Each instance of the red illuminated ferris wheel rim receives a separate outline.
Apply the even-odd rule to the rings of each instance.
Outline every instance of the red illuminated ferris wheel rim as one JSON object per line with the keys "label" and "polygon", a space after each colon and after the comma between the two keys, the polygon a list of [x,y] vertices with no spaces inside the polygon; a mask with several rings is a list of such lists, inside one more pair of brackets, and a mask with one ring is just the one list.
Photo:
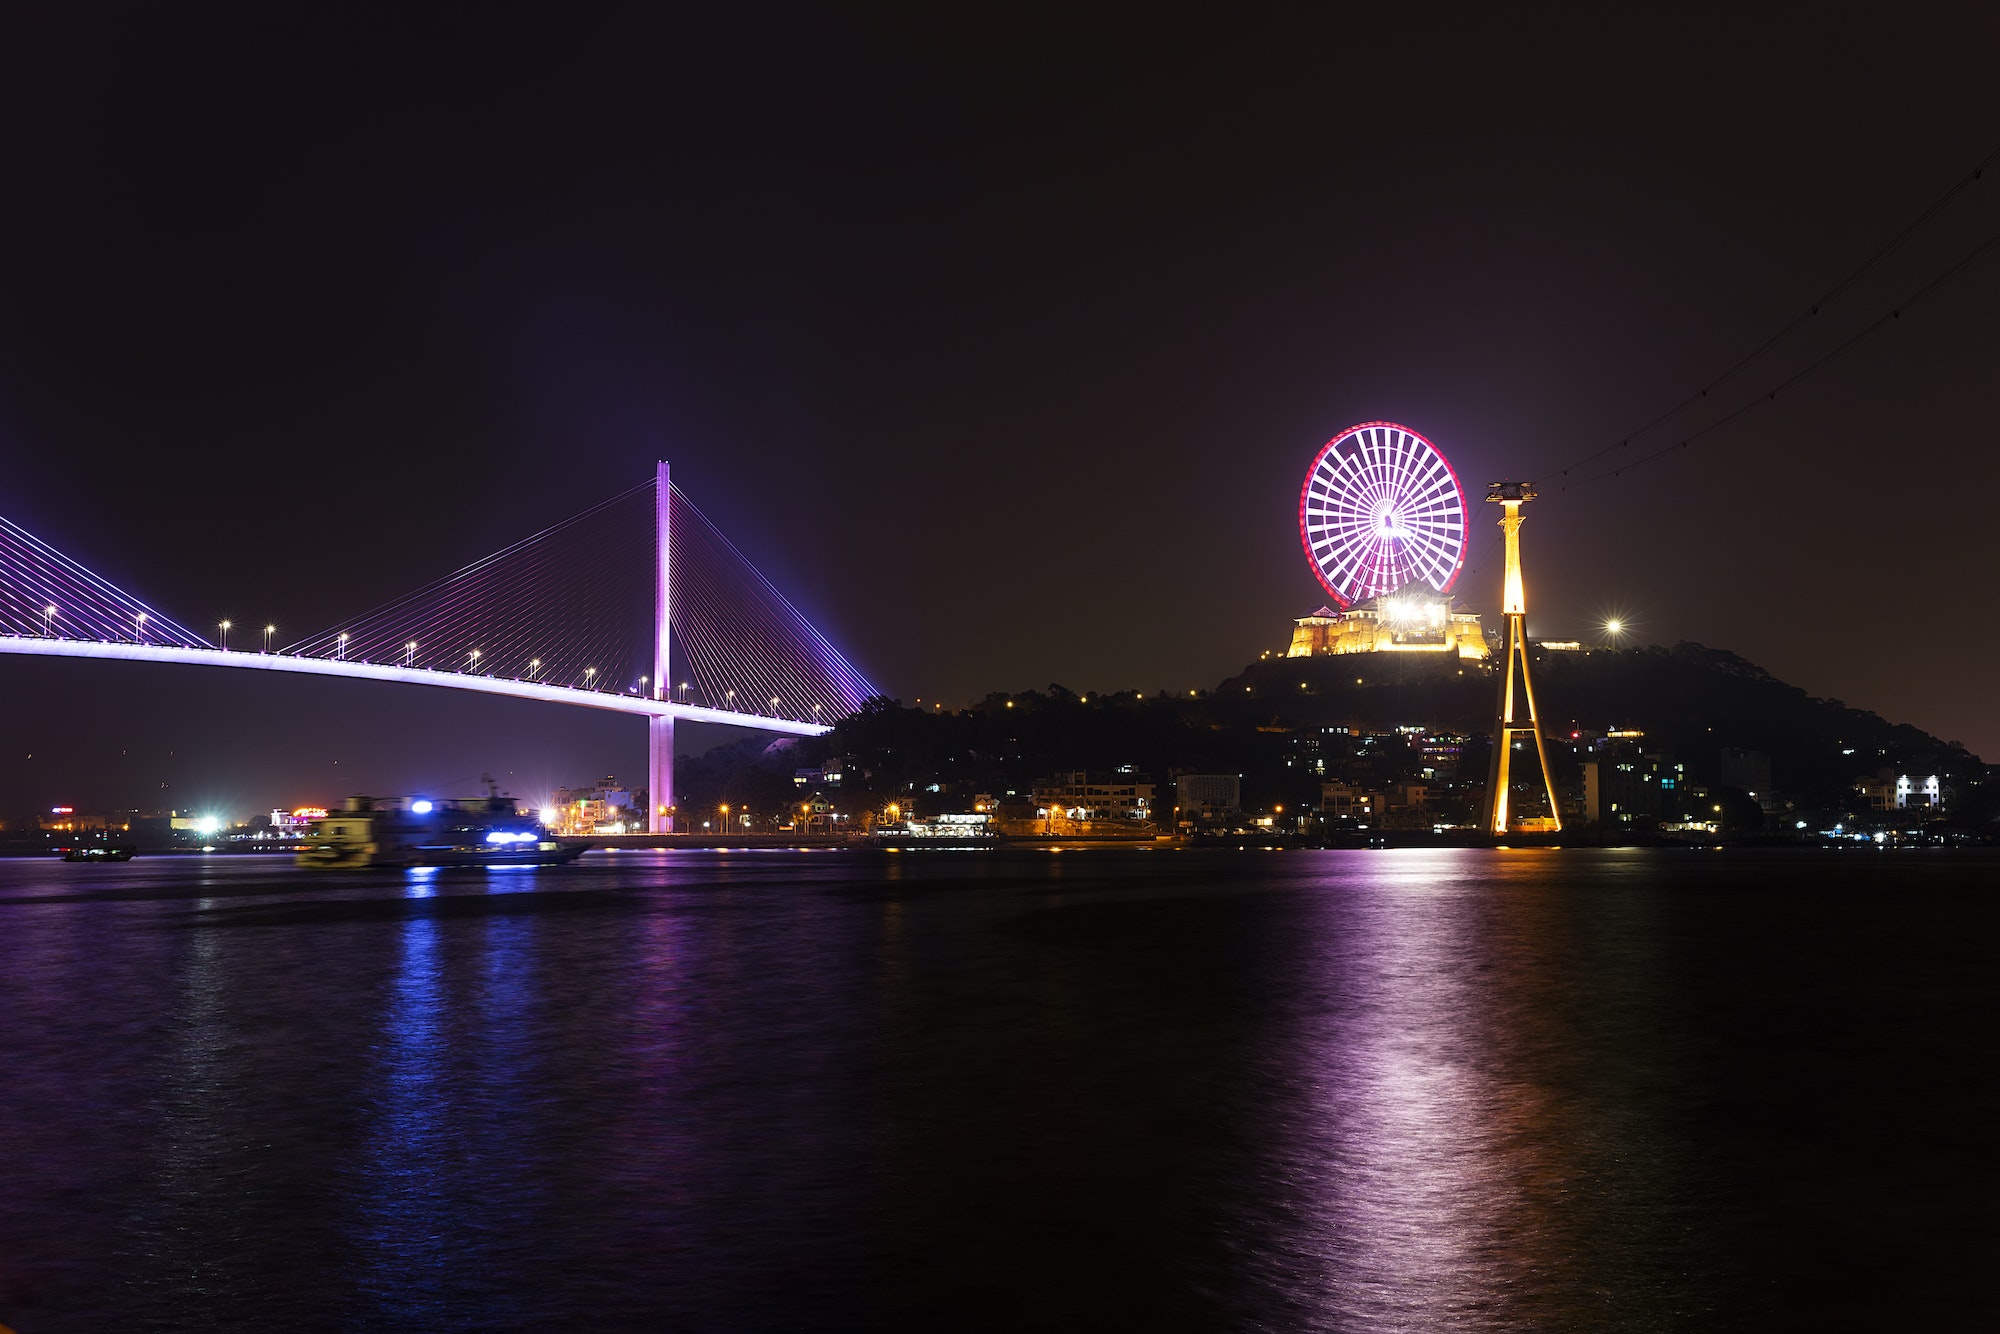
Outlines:
{"label": "red illuminated ferris wheel rim", "polygon": [[[1301,543],[1320,585],[1344,609],[1417,579],[1446,596],[1463,569],[1469,522],[1462,485],[1448,460],[1427,437],[1397,422],[1373,421],[1354,425],[1330,438],[1315,455],[1300,492],[1299,519]],[[1366,459],[1359,467],[1351,466],[1358,454]],[[1341,464],[1328,463],[1341,450]]]}

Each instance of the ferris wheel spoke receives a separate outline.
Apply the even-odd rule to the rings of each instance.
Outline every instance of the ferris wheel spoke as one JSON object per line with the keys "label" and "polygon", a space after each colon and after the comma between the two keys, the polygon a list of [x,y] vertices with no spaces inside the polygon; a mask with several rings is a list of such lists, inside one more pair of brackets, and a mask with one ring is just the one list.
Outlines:
{"label": "ferris wheel spoke", "polygon": [[1351,590],[1359,586],[1356,581],[1365,564],[1367,555],[1367,543],[1350,546],[1334,558],[1328,581],[1337,587]]}
{"label": "ferris wheel spoke", "polygon": [[1424,566],[1427,572],[1434,573],[1448,565],[1446,548],[1441,544],[1421,537],[1417,542],[1412,544],[1413,550],[1419,559],[1419,563]]}

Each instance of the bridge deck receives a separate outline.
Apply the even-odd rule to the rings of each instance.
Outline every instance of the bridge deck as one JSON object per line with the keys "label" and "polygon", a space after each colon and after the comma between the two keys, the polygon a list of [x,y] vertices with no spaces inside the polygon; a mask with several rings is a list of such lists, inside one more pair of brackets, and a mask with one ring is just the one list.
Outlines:
{"label": "bridge deck", "polygon": [[711,723],[802,736],[822,735],[831,729],[828,725],[615,693],[499,677],[331,659],[257,652],[64,639],[49,637],[0,635],[0,653],[30,656],[136,661],[258,670],[430,686],[698,723]]}

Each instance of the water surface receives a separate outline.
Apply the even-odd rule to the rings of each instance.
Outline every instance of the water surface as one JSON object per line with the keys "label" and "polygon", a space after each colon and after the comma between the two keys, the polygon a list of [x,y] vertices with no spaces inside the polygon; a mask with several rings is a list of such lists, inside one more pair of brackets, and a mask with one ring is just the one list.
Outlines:
{"label": "water surface", "polygon": [[0,860],[0,1320],[25,1334],[118,1329],[1189,1329],[1464,1330],[1966,1327],[1989,1317],[1995,1223],[1997,860],[1975,854],[1404,851],[977,853],[715,852],[594,854],[569,870],[306,873],[270,857],[146,858],[110,867]]}

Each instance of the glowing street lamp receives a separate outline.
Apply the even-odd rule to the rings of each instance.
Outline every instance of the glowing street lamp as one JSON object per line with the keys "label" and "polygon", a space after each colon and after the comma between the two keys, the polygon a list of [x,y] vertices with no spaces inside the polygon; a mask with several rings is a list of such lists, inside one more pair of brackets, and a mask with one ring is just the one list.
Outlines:
{"label": "glowing street lamp", "polygon": [[597,670],[593,667],[587,667],[584,674],[585,678],[585,687],[589,689]]}
{"label": "glowing street lamp", "polygon": [[639,678],[640,688],[640,693],[643,698],[651,698],[648,692],[648,688],[649,676],[643,675]]}
{"label": "glowing street lamp", "polygon": [[348,632],[342,632],[337,636],[336,653],[337,660],[344,660],[349,637]]}
{"label": "glowing street lamp", "polygon": [[220,646],[223,651],[227,651],[227,634],[232,625],[232,621],[226,619],[219,621],[220,637]]}
{"label": "glowing street lamp", "polygon": [[414,655],[418,645],[416,641],[408,641],[405,646],[406,654],[406,667],[413,667],[414,659]]}
{"label": "glowing street lamp", "polygon": [[681,694],[681,702],[685,704],[687,692],[690,688],[690,683],[682,682],[679,687]]}
{"label": "glowing street lamp", "polygon": [[54,604],[50,604],[44,608],[44,637],[52,637],[52,621],[58,610]]}
{"label": "glowing street lamp", "polygon": [[271,624],[267,624],[264,628],[263,651],[266,655],[270,653],[272,640],[275,630],[275,626]]}
{"label": "glowing street lamp", "polygon": [[726,692],[726,701],[727,705],[733,708],[733,702],[736,692],[732,689]]}
{"label": "glowing street lamp", "polygon": [[770,701],[770,705],[773,716],[777,716],[778,707],[780,702],[780,698],[774,695]]}
{"label": "glowing street lamp", "polygon": [[529,665],[529,680],[533,682],[538,672],[541,664],[539,658],[532,658]]}
{"label": "glowing street lamp", "polygon": [[145,643],[145,626],[148,614],[140,612],[135,615],[135,622],[137,637],[140,643]]}
{"label": "glowing street lamp", "polygon": [[477,648],[470,650],[468,660],[468,672],[475,672],[481,655],[481,651]]}

